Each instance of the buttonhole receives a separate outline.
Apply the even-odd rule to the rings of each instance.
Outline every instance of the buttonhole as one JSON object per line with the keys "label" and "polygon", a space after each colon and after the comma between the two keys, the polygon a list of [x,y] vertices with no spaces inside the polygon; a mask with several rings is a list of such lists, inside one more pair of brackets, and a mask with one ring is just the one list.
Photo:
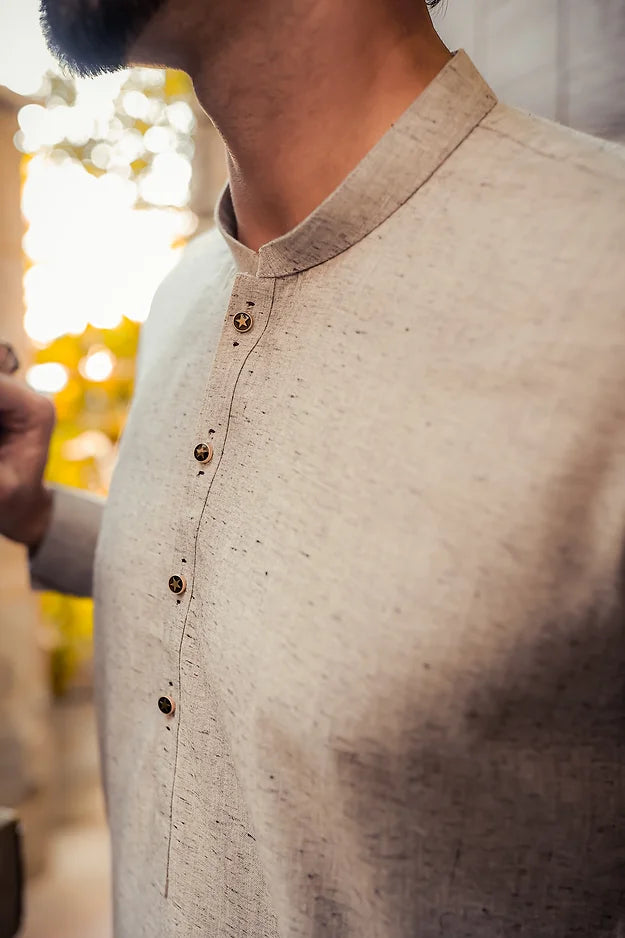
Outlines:
{"label": "buttonhole", "polygon": [[204,471],[201,470],[197,472],[197,476],[203,476],[205,474]]}
{"label": "buttonhole", "polygon": [[166,729],[169,731],[171,731],[171,727],[168,725],[167,724]]}
{"label": "buttonhole", "polygon": [[238,340],[233,342],[233,347],[237,347],[239,344]]}
{"label": "buttonhole", "polygon": [[168,683],[170,687],[173,687],[173,682],[169,681]]}
{"label": "buttonhole", "polygon": [[249,307],[254,307],[255,305],[255,303],[251,301],[246,301],[246,305]]}
{"label": "buttonhole", "polygon": [[178,600],[177,598],[176,603],[178,606],[181,602],[181,600],[179,599]]}
{"label": "buttonhole", "polygon": [[214,429],[209,429],[208,433],[212,435],[213,434],[216,432]]}

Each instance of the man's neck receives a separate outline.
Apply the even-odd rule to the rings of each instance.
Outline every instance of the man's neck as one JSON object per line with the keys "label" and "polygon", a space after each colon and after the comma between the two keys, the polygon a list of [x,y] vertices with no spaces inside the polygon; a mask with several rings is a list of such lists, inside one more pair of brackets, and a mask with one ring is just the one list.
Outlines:
{"label": "man's neck", "polygon": [[312,0],[296,4],[290,16],[284,1],[272,17],[270,3],[263,22],[254,23],[247,4],[249,23],[225,44],[219,56],[200,58],[198,67],[191,72],[198,98],[215,124],[225,144],[232,199],[238,225],[238,239],[253,250],[293,228],[313,211],[343,180],[447,62],[451,56],[432,28],[426,7],[416,0]]}

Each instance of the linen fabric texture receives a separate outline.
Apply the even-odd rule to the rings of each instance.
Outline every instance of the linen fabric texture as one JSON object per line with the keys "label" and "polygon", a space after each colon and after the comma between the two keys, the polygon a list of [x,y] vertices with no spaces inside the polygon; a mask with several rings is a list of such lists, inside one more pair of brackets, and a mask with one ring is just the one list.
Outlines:
{"label": "linen fabric texture", "polygon": [[[625,784],[623,724],[623,542],[625,509],[625,150],[504,106],[460,50],[331,196],[294,230],[253,252],[238,242],[228,187],[218,201],[215,228],[196,239],[159,290],[142,334],[136,390],[107,504],[59,489],[53,524],[31,566],[36,585],[95,595],[98,722],[113,850],[115,938],[508,938],[615,938],[624,934]],[[211,462],[198,463],[193,448],[204,441],[215,449]],[[254,316],[251,330],[239,334],[232,321],[243,312]],[[166,718],[156,705],[161,694],[175,700],[175,714]],[[187,588],[177,596],[167,587],[171,575],[185,576]]]}

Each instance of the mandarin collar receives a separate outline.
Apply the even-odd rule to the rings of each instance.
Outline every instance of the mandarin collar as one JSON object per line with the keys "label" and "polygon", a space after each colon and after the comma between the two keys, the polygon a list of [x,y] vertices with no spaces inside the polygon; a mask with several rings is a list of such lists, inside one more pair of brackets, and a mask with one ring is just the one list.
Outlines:
{"label": "mandarin collar", "polygon": [[228,183],[222,188],[215,209],[215,224],[228,245],[238,271],[260,277],[285,277],[321,264],[344,251],[364,238],[387,219],[423,185],[496,104],[496,97],[464,51],[459,50],[342,182],[312,213],[287,233],[265,244],[256,253],[236,239],[236,222]]}

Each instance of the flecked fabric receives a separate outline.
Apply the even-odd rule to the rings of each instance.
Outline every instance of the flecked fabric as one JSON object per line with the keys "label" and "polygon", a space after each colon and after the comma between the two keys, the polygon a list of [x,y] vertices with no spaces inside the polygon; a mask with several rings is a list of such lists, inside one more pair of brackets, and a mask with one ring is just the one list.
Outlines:
{"label": "flecked fabric", "polygon": [[[97,701],[106,794],[113,841],[116,938],[622,938],[624,933],[625,783],[623,720],[623,540],[625,513],[625,151],[501,105],[460,51],[330,198],[294,230],[254,253],[238,243],[228,188],[220,196],[215,229],[197,239],[159,291],[142,336],[138,383],[97,545],[95,567]],[[80,498],[65,493],[52,532],[33,561],[33,576],[62,587],[91,536],[81,529]],[[199,442],[213,445],[214,459],[202,465],[193,456]],[[253,315],[253,329],[239,334],[232,322],[244,311]],[[167,586],[172,574],[186,577],[186,592],[176,596]],[[175,714],[166,718],[156,704],[162,694],[175,700]]]}
{"label": "flecked fabric", "polygon": [[93,566],[94,554],[101,523],[102,512],[105,502],[103,498],[90,492],[83,492],[61,485],[53,485],[54,495],[50,525],[45,540],[31,564],[31,586],[36,589],[59,589],[72,595],[87,597],[92,595]]}

